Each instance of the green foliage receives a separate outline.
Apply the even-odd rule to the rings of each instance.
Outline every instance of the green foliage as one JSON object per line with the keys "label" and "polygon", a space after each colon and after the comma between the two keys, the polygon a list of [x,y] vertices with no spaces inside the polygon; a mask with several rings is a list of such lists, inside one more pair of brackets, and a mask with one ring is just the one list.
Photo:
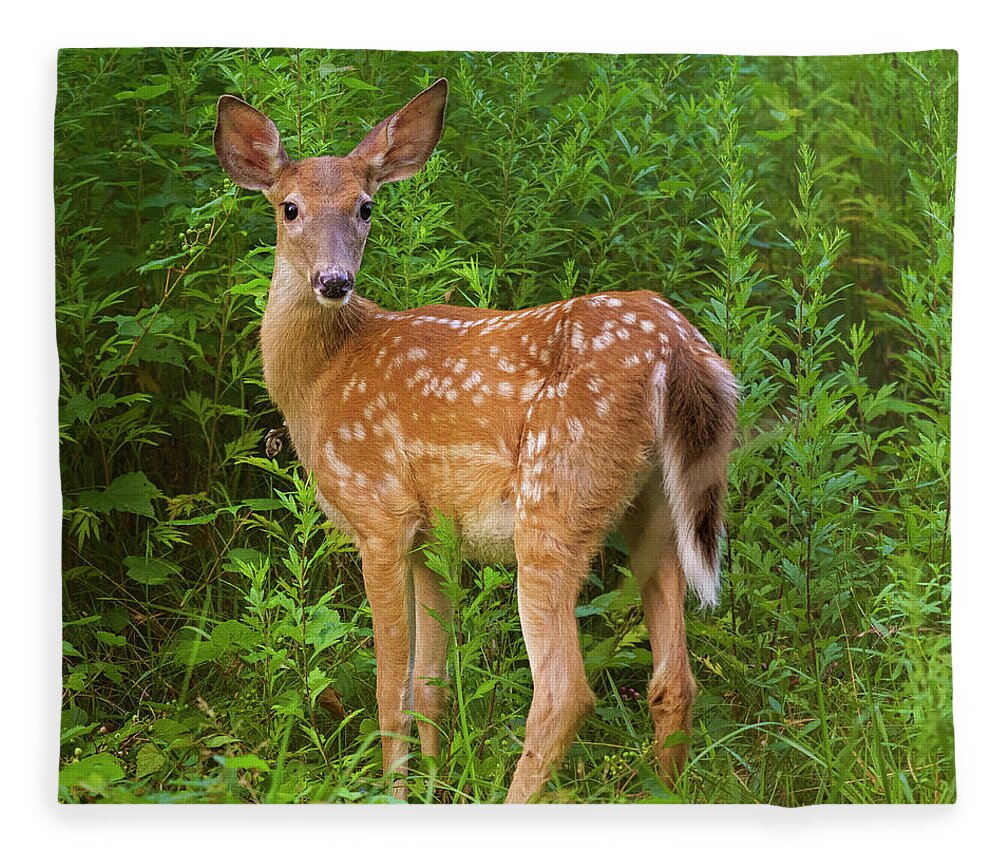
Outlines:
{"label": "green foliage", "polygon": [[[688,616],[692,657],[699,686],[690,765],[673,793],[650,769],[652,731],[642,698],[651,662],[636,585],[615,535],[595,565],[578,609],[585,663],[599,703],[550,787],[556,800],[604,802],[951,802],[955,796],[950,663],[950,326],[956,130],[956,57],[950,52],[815,58],[770,58],[163,49],[61,52],[55,126],[57,326],[61,363],[60,432],[64,505],[64,690],[60,799],[161,802],[389,801],[380,773],[370,619],[355,551],[323,518],[310,483],[293,460],[261,457],[264,435],[282,424],[263,388],[256,337],[273,262],[273,218],[262,196],[236,191],[216,163],[211,141],[217,95],[238,93],[275,118],[291,155],[346,154],[368,129],[440,74],[452,84],[444,138],[423,172],[381,190],[358,289],[390,308],[445,302],[517,308],[602,289],[655,289],[677,304],[732,363],[741,384],[737,447],[732,458],[723,604],[715,614]],[[448,629],[452,694],[440,761],[412,760],[412,800],[500,801],[520,750],[532,684],[515,611],[514,569],[463,565],[453,525],[438,519],[424,553],[457,605]]]}

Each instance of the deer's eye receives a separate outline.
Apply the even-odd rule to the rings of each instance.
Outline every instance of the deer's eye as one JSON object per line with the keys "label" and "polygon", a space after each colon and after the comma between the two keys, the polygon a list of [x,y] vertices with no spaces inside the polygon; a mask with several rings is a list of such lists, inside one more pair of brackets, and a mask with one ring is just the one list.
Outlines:
{"label": "deer's eye", "polygon": [[365,222],[370,221],[374,204],[370,201],[366,201],[361,204],[359,211],[360,216]]}
{"label": "deer's eye", "polygon": [[287,221],[294,221],[298,214],[298,209],[295,203],[287,202],[283,204],[284,215]]}

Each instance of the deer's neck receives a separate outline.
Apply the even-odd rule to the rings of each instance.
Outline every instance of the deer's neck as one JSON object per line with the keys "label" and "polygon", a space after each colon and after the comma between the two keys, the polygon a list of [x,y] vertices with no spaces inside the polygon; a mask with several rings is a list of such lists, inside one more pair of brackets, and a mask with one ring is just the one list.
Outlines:
{"label": "deer's neck", "polygon": [[261,327],[261,348],[265,381],[271,398],[283,413],[299,453],[303,456],[310,417],[318,412],[313,400],[317,382],[344,354],[351,339],[361,332],[378,309],[375,304],[355,294],[340,308],[325,307],[316,300],[311,287],[278,260],[275,270]]}

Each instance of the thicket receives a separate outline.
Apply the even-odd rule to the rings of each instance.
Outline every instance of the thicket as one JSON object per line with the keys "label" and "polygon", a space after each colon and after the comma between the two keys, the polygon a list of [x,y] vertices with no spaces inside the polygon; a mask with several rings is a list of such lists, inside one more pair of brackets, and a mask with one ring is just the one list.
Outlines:
{"label": "thicket", "polygon": [[[674,793],[655,779],[644,693],[650,660],[636,589],[616,535],[593,567],[578,612],[586,664],[599,704],[551,785],[550,800],[609,802],[945,802],[955,800],[950,661],[949,420],[951,272],[958,59],[948,52],[829,58],[762,58],[172,49],[61,52],[55,122],[56,267],[63,495],[64,694],[60,746],[60,799],[164,802],[382,800],[370,620],[356,555],[346,539],[324,523],[308,480],[287,451],[274,461],[263,456],[263,437],[282,422],[262,387],[257,335],[273,260],[274,222],[265,200],[228,183],[212,151],[215,100],[224,91],[242,96],[275,119],[291,155],[346,154],[369,127],[440,75],[451,81],[444,139],[424,172],[381,190],[358,289],[392,309],[442,301],[517,308],[598,290],[652,288],[676,303],[732,363],[742,386],[737,448],[732,459],[722,605],[712,615],[689,611],[691,650],[699,686],[691,762]],[[530,696],[530,676],[516,616],[513,569],[460,564],[446,522],[425,552],[448,579],[458,606],[452,636],[453,703],[441,762],[413,760],[412,800],[500,800],[516,760]]]}

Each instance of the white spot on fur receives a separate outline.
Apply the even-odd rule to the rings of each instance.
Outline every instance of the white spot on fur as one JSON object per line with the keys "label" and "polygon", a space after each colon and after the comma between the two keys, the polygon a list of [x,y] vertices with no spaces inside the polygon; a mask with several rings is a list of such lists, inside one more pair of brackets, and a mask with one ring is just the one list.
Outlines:
{"label": "white spot on fur", "polygon": [[610,346],[614,339],[610,333],[605,333],[598,336],[593,339],[592,344],[595,350],[601,351]]}
{"label": "white spot on fur", "polygon": [[523,401],[527,401],[536,396],[542,385],[541,380],[526,383],[522,387],[520,393],[520,399]]}

